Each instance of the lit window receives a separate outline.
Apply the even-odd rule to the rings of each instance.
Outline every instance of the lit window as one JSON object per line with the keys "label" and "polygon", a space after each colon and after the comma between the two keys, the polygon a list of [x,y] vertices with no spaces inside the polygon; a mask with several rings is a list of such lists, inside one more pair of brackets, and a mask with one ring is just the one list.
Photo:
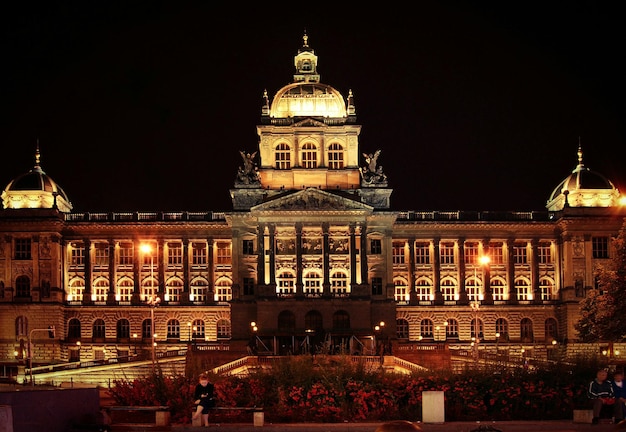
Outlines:
{"label": "lit window", "polygon": [[216,283],[215,288],[215,301],[222,302],[227,302],[232,300],[232,283],[229,279],[224,277],[219,279]]}
{"label": "lit window", "polygon": [[552,253],[552,249],[550,243],[539,243],[538,248],[538,262],[541,264],[552,264],[553,262]]}
{"label": "lit window", "polygon": [[415,243],[415,264],[422,265],[426,265],[430,264],[430,247],[429,243]]}
{"label": "lit window", "polygon": [[208,289],[208,281],[203,278],[195,278],[191,283],[191,293],[193,297],[192,301],[197,302],[204,302],[206,298],[206,293]]}
{"label": "lit window", "polygon": [[490,259],[491,264],[504,264],[504,252],[503,243],[499,242],[493,242],[495,243],[490,243],[489,247],[489,251]]}
{"label": "lit window", "polygon": [[217,265],[226,265],[231,264],[232,253],[231,252],[231,244],[227,242],[217,242]]}
{"label": "lit window", "polygon": [[515,285],[517,293],[517,299],[520,301],[525,301],[532,300],[532,295],[531,288],[527,280],[523,278],[520,278],[515,281]]}
{"label": "lit window", "polygon": [[85,263],[85,246],[81,243],[79,244],[75,243],[71,245],[70,254],[70,267],[83,267]]}
{"label": "lit window", "polygon": [[479,264],[478,255],[479,257],[479,244],[474,242],[466,242],[464,245],[464,260],[466,264]]}
{"label": "lit window", "polygon": [[394,284],[395,288],[394,299],[397,302],[404,303],[409,301],[410,294],[409,293],[409,288],[407,283],[405,279],[401,278],[394,278]]}
{"label": "lit window", "polygon": [[282,295],[288,295],[295,294],[295,275],[291,272],[285,271],[281,271],[277,276],[277,294]]}
{"label": "lit window", "polygon": [[455,264],[454,253],[454,244],[447,242],[440,245],[440,252],[441,264],[445,265],[446,264]]}
{"label": "lit window", "polygon": [[168,243],[167,256],[169,266],[182,266],[183,258],[183,249],[181,243],[175,242],[177,243]]}
{"label": "lit window", "polygon": [[192,246],[192,265],[197,266],[205,266],[207,263],[207,249],[206,244],[202,243],[194,243]]}
{"label": "lit window", "polygon": [[275,165],[276,169],[291,169],[291,160],[290,162],[291,154],[291,149],[287,144],[281,143],[276,147],[275,156]]}
{"label": "lit window", "polygon": [[105,302],[107,299],[109,288],[109,281],[105,278],[98,278],[93,285],[93,292],[95,295],[95,302]]}
{"label": "lit window", "polygon": [[344,156],[343,148],[339,143],[334,143],[329,146],[328,157],[328,169],[342,169],[344,166],[344,160],[343,162]]}
{"label": "lit window", "polygon": [[127,266],[132,265],[134,261],[133,258],[133,243],[121,243],[119,249],[119,265],[123,266]]}
{"label": "lit window", "polygon": [[516,243],[513,248],[514,262],[516,264],[527,264],[528,262],[528,251],[527,244],[523,243]]}
{"label": "lit window", "polygon": [[450,279],[451,278],[447,278],[441,281],[441,291],[444,301],[453,301],[457,300],[457,286],[454,280]]}
{"label": "lit window", "polygon": [[348,277],[345,271],[337,270],[330,274],[331,294],[335,295],[342,295],[348,293]]}
{"label": "lit window", "polygon": [[94,260],[94,268],[107,268],[109,264],[109,248],[107,244],[99,243],[95,245]]}
{"label": "lit window", "polygon": [[217,321],[217,335],[218,339],[227,339],[231,337],[232,330],[231,329],[231,323],[229,320],[225,319],[221,319]]}
{"label": "lit window", "polygon": [[129,278],[124,278],[118,282],[118,294],[121,302],[130,302],[134,289],[134,285],[133,281]]}
{"label": "lit window", "polygon": [[426,278],[421,278],[416,281],[415,285],[415,289],[418,301],[430,301],[432,292],[432,284],[430,280]]}
{"label": "lit window", "polygon": [[393,241],[392,244],[392,254],[393,264],[399,264],[397,265],[405,264],[405,242],[401,241]]}
{"label": "lit window", "polygon": [[301,165],[304,168],[317,168],[317,149],[315,145],[311,143],[307,143],[302,146],[302,150]]}
{"label": "lit window", "polygon": [[321,276],[318,272],[314,271],[307,271],[303,276],[304,294],[308,296],[321,296],[322,292],[321,284],[322,280]]}

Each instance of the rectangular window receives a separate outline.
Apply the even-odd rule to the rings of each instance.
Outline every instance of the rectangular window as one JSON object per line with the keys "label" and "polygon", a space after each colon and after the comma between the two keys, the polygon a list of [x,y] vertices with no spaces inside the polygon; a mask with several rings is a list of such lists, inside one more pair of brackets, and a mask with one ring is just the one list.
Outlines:
{"label": "rectangular window", "polygon": [[254,255],[254,240],[244,239],[242,245],[242,251],[244,255]]}
{"label": "rectangular window", "polygon": [[133,243],[121,243],[119,250],[119,265],[126,266],[132,265],[134,260],[133,259]]}
{"label": "rectangular window", "polygon": [[392,254],[393,264],[405,264],[405,242],[401,241],[403,242],[398,241],[398,242],[394,241],[393,243],[392,241]]}
{"label": "rectangular window", "polygon": [[380,277],[373,277],[371,282],[372,288],[372,295],[379,296],[379,295],[383,295],[383,285],[382,278]]}
{"label": "rectangular window", "polygon": [[454,254],[454,243],[449,242],[451,243],[442,243],[440,247],[440,252],[441,264],[446,264],[450,265],[455,263]]}
{"label": "rectangular window", "polygon": [[243,295],[245,296],[249,296],[254,295],[254,288],[255,282],[254,278],[243,277]]}
{"label": "rectangular window", "polygon": [[217,265],[224,265],[231,264],[231,244],[226,242],[217,242]]}
{"label": "rectangular window", "polygon": [[430,247],[429,243],[415,243],[415,263],[419,265],[426,265],[430,264]]}
{"label": "rectangular window", "polygon": [[183,260],[183,251],[182,244],[178,242],[174,242],[172,243],[168,243],[168,252],[167,256],[168,260],[168,266],[182,266]]}
{"label": "rectangular window", "polygon": [[609,237],[592,237],[592,252],[593,258],[601,259],[605,259],[609,258]]}
{"label": "rectangular window", "polygon": [[83,267],[85,263],[85,246],[81,243],[74,243],[71,245],[70,258],[70,266],[75,267]]}
{"label": "rectangular window", "polygon": [[192,246],[192,265],[197,266],[202,266],[207,265],[207,249],[206,244],[200,243],[194,243]]}
{"label": "rectangular window", "polygon": [[372,239],[370,243],[370,253],[373,254],[381,254],[382,252],[382,243],[381,239]]}
{"label": "rectangular window", "polygon": [[513,247],[513,251],[514,261],[515,264],[528,264],[528,255],[527,244],[523,243],[515,243]]}
{"label": "rectangular window", "polygon": [[491,264],[504,264],[504,252],[503,243],[499,242],[493,242],[495,243],[490,243],[489,248],[489,253],[491,260]]}
{"label": "rectangular window", "polygon": [[479,251],[479,247],[478,243],[468,242],[464,244],[464,258],[465,264],[479,264],[478,259]]}
{"label": "rectangular window", "polygon": [[107,268],[109,264],[109,248],[107,244],[99,244],[101,243],[95,245],[94,258],[94,265],[97,269],[98,267],[102,268]]}
{"label": "rectangular window", "polygon": [[539,243],[538,248],[538,262],[541,264],[552,264],[553,262],[550,243]]}
{"label": "rectangular window", "polygon": [[31,242],[32,242],[31,238],[16,238],[15,241],[15,256],[14,254],[16,260],[27,260],[31,259]]}

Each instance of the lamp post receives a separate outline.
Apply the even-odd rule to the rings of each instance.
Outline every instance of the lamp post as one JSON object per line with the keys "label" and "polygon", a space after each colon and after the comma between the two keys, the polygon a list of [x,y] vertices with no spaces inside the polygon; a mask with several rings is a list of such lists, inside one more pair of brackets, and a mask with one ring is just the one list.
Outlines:
{"label": "lamp post", "polygon": [[133,333],[132,337],[133,339],[133,348],[134,354],[136,357],[137,353],[136,347],[137,345],[137,340],[138,336],[137,333]]}
{"label": "lamp post", "polygon": [[152,373],[155,374],[156,358],[156,342],[155,340],[156,336],[155,332],[154,311],[155,307],[160,303],[161,299],[154,293],[154,255],[152,245],[147,243],[145,243],[140,246],[141,251],[145,254],[150,254],[150,279],[151,295],[146,299],[146,303],[150,306],[151,322],[151,341]]}
{"label": "lamp post", "polygon": [[76,345],[78,349],[78,361],[80,365],[81,357],[81,348],[82,344],[81,341],[76,341]]}
{"label": "lamp post", "polygon": [[190,344],[191,341],[191,322],[187,322],[188,332],[188,340]]}
{"label": "lamp post", "polygon": [[472,345],[475,361],[477,362],[479,358],[478,344],[480,340],[479,335],[479,323],[478,321],[480,304],[478,300],[475,300],[470,303],[471,308],[474,313],[474,335],[472,338]]}

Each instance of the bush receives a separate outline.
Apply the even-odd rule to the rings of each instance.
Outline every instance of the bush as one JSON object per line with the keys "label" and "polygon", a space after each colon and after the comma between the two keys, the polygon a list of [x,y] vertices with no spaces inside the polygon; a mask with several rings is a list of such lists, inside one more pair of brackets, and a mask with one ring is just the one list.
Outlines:
{"label": "bush", "polygon": [[[454,374],[445,370],[407,375],[385,372],[381,369],[375,372],[367,372],[363,366],[341,356],[296,356],[276,362],[271,369],[253,371],[247,376],[213,376],[218,406],[229,407],[264,407],[266,421],[277,423],[284,422],[308,422],[383,421],[409,418],[421,420],[422,391],[444,391],[446,421],[572,419],[573,410],[587,404],[586,389],[600,365],[591,360],[581,360],[571,365],[558,364],[542,370],[468,370],[461,374]],[[160,372],[133,381],[117,380],[110,392],[119,405],[165,405],[171,407],[173,423],[189,423],[195,379],[183,376],[165,377]],[[216,422],[249,421],[249,413],[234,411],[219,411],[212,415]]]}

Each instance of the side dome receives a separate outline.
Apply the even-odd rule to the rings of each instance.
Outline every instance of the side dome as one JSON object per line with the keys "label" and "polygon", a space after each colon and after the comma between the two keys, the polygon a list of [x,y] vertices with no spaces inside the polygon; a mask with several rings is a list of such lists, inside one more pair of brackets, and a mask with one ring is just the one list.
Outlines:
{"label": "side dome", "polygon": [[579,145],[578,154],[578,159],[579,163],[569,176],[564,179],[554,190],[548,199],[546,207],[550,211],[559,211],[566,207],[610,207],[619,205],[620,193],[611,181],[601,174],[585,167],[582,161],[582,151]]}
{"label": "side dome", "polygon": [[71,212],[73,206],[72,205],[63,189],[51,178],[43,171],[40,165],[40,154],[37,148],[35,160],[35,166],[29,171],[12,180],[3,191],[1,196],[4,209],[57,209],[62,212]]}
{"label": "side dome", "polygon": [[275,118],[304,117],[315,117],[344,118],[347,116],[346,105],[341,94],[337,90],[330,86],[317,82],[301,82],[289,84],[285,86],[278,91],[273,99],[270,109],[270,117]]}

